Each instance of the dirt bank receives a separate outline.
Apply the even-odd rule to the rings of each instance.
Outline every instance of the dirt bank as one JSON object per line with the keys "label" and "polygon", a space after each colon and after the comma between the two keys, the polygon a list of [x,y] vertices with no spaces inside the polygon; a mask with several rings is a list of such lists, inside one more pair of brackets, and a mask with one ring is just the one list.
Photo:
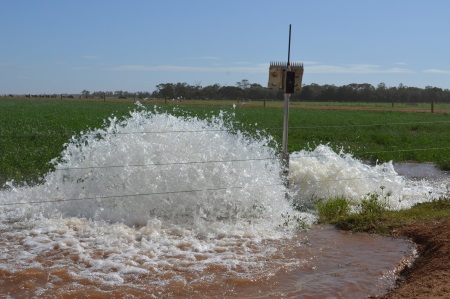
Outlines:
{"label": "dirt bank", "polygon": [[381,298],[385,299],[406,298],[450,298],[450,219],[445,219],[438,221],[417,222],[404,227],[394,232],[395,236],[402,236],[410,238],[418,245],[419,257],[412,266],[407,268],[402,271],[397,288]]}

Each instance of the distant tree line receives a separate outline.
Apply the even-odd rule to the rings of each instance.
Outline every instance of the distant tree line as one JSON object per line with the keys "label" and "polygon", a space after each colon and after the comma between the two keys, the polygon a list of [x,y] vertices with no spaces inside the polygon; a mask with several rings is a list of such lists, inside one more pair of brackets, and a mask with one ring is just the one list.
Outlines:
{"label": "distant tree line", "polygon": [[[313,83],[309,85],[303,85],[301,91],[291,95],[291,101],[343,102],[386,102],[423,103],[427,102],[444,103],[450,103],[450,90],[436,87],[428,86],[424,88],[408,87],[401,84],[397,87],[387,87],[385,83],[381,83],[376,86],[366,83],[359,84],[355,83],[340,86],[330,85],[321,85]],[[278,91],[271,90],[256,83],[251,83],[245,79],[232,86],[222,86],[218,84],[210,85],[203,87],[198,84],[194,85],[190,85],[186,83],[162,83],[157,85],[155,91],[151,92],[144,91],[138,92],[117,91],[113,92],[107,91],[100,91],[90,92],[84,89],[82,92],[82,97],[102,97],[137,98],[141,99],[148,98],[158,98],[184,100],[283,100],[283,93]]]}
{"label": "distant tree line", "polygon": [[147,91],[134,92],[122,91],[122,90],[111,92],[113,91],[96,91],[91,93],[91,92],[87,90],[83,90],[80,95],[84,98],[106,98],[104,97],[112,98],[110,97],[119,98],[148,98],[152,96],[152,93]]}
{"label": "distant tree line", "polygon": [[328,85],[320,85],[312,84],[303,86],[301,92],[293,95],[293,100],[310,101],[355,102],[384,102],[423,103],[427,102],[446,103],[450,103],[450,90],[436,87],[428,86],[424,88],[408,87],[401,84],[397,87],[387,87],[384,82],[379,84],[375,87],[368,83],[358,84],[354,83],[342,86]]}

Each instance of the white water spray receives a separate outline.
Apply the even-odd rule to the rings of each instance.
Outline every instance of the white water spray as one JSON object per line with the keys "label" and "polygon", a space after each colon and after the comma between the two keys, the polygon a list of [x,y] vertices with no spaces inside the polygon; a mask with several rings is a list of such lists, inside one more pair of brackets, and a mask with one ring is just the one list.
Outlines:
{"label": "white water spray", "polygon": [[395,171],[392,161],[372,166],[363,163],[355,158],[350,154],[342,152],[336,153],[327,145],[319,145],[312,151],[299,151],[291,154],[290,173],[291,185],[298,205],[310,206],[318,199],[324,199],[342,197],[349,199],[356,203],[371,194],[376,195],[391,209],[402,209],[409,208],[416,203],[428,201],[446,195],[448,191],[445,182],[433,182],[425,180],[415,181],[406,179]]}
{"label": "white water spray", "polygon": [[283,222],[282,214],[294,213],[289,202],[283,197],[286,191],[279,177],[279,163],[274,151],[266,144],[271,140],[266,138],[254,139],[246,137],[240,132],[233,134],[228,132],[222,115],[206,120],[189,117],[184,118],[171,115],[140,110],[131,112],[129,117],[121,121],[115,118],[109,119],[109,125],[102,129],[93,130],[71,140],[66,146],[58,162],[54,161],[56,170],[48,174],[43,185],[10,190],[3,195],[8,203],[18,199],[35,203],[43,202],[39,209],[45,216],[56,215],[122,223],[132,226],[145,226],[148,222],[159,221],[163,227],[175,225],[192,230],[201,235],[216,235],[219,225],[222,236],[224,227],[230,226],[231,234],[245,232],[253,234],[257,231],[270,235],[275,232]]}
{"label": "white water spray", "polygon": [[[8,244],[0,244],[7,250],[0,267],[20,269],[40,266],[36,258],[62,251],[71,259],[50,258],[55,267],[71,267],[72,279],[85,278],[107,284],[123,284],[129,275],[149,275],[151,283],[162,289],[169,283],[184,285],[188,279],[183,273],[190,273],[198,279],[213,283],[216,276],[203,277],[202,272],[208,268],[227,273],[232,277],[264,277],[268,261],[274,257],[271,267],[273,273],[287,267],[299,267],[304,261],[286,259],[277,253],[284,240],[291,238],[298,219],[305,224],[313,224],[315,217],[312,211],[297,212],[286,198],[286,189],[281,178],[279,160],[274,149],[269,146],[270,138],[250,138],[241,132],[231,133],[223,115],[204,120],[194,117],[177,117],[169,114],[146,110],[141,107],[123,120],[112,117],[104,128],[92,130],[70,140],[60,158],[53,161],[56,169],[45,176],[43,185],[16,187],[9,183],[9,188],[0,191],[0,232]],[[410,188],[405,180],[397,175],[389,163],[374,167],[366,166],[349,155],[333,153],[328,146],[320,146],[315,150],[291,154],[291,195],[296,203],[307,202],[310,198],[340,195],[359,198],[384,186],[392,193],[396,201],[411,203],[428,199],[414,195],[425,192],[421,186]],[[278,243],[269,246],[270,239]]]}
{"label": "white water spray", "polygon": [[[47,174],[42,185],[18,188],[12,186],[1,194],[2,203],[11,203],[10,216],[16,212],[19,219],[22,215],[41,214],[47,217],[58,215],[121,223],[141,227],[154,220],[160,221],[164,225],[180,225],[184,228],[202,231],[202,234],[216,233],[208,231],[218,223],[222,226],[230,225],[240,231],[249,225],[257,230],[272,233],[277,230],[286,215],[300,215],[292,210],[292,203],[285,199],[286,190],[279,176],[280,170],[279,159],[268,143],[272,141],[271,137],[249,138],[239,131],[233,134],[229,132],[230,124],[224,121],[224,113],[206,120],[193,117],[177,117],[169,114],[146,110],[143,106],[138,104],[138,110],[131,112],[128,118],[122,120],[112,117],[104,127],[84,133],[78,138],[72,137],[59,159],[53,160],[56,170]],[[369,193],[381,193],[388,198],[390,207],[394,209],[409,207],[415,203],[445,195],[445,188],[425,182],[414,182],[406,180],[395,172],[392,162],[369,167],[347,153],[335,153],[329,146],[319,145],[315,150],[292,153],[290,165],[290,195],[297,207],[305,207],[305,211],[314,208],[314,200],[342,196],[358,201]],[[309,224],[314,220],[314,215],[302,213],[301,217]],[[16,202],[24,205],[14,206]]]}

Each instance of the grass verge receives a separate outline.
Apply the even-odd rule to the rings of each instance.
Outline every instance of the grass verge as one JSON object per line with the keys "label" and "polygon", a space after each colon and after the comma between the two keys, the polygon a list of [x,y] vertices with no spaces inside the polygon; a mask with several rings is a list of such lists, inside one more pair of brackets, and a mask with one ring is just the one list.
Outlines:
{"label": "grass verge", "polygon": [[[409,209],[403,210],[389,210],[384,202],[385,198],[375,194],[369,194],[366,198],[362,199],[359,204],[355,205],[349,200],[342,198],[334,198],[324,201],[319,201],[318,208],[319,223],[333,224],[340,229],[356,232],[364,232],[375,233],[383,235],[390,235],[396,229],[417,221],[430,221],[450,218],[450,197],[442,197],[429,202],[421,203],[415,205]],[[350,210],[353,204],[354,211]]]}

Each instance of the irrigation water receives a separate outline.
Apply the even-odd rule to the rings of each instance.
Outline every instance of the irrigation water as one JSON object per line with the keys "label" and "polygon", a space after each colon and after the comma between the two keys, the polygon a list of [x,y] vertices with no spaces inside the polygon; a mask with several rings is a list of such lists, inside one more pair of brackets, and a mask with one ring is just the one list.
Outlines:
{"label": "irrigation water", "polygon": [[[313,224],[316,216],[309,199],[339,195],[360,198],[383,187],[392,208],[405,208],[419,201],[425,201],[446,192],[444,183],[412,182],[396,174],[391,163],[368,167],[345,153],[336,153],[326,146],[319,146],[315,150],[294,153],[291,158],[290,190],[286,189],[280,177],[279,159],[270,145],[270,137],[251,137],[230,127],[221,115],[203,120],[193,117],[179,117],[145,109],[141,107],[122,120],[111,117],[102,128],[82,133],[68,142],[60,157],[52,161],[55,169],[47,174],[40,185],[19,187],[10,181],[0,192],[0,295],[7,298],[39,297],[46,298],[77,297],[142,298],[212,298],[358,298],[385,293],[394,283],[396,273],[415,251],[407,241],[340,232],[330,227],[315,226],[306,232],[302,228]],[[302,209],[293,209],[294,204]]]}

